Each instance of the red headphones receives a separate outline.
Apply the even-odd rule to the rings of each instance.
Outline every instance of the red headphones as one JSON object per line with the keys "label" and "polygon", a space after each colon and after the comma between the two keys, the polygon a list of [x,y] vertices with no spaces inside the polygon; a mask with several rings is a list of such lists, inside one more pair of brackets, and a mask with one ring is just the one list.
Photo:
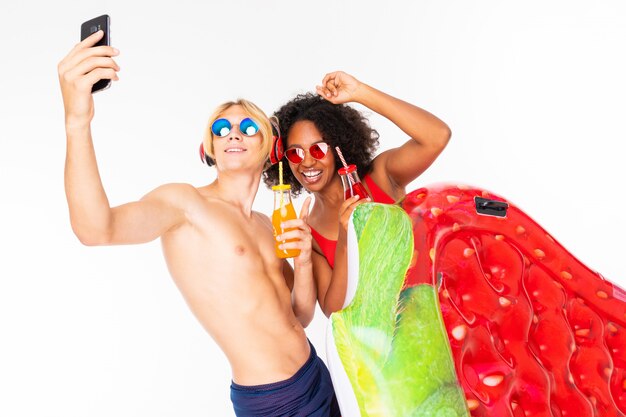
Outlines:
{"label": "red headphones", "polygon": [[[282,138],[280,133],[280,129],[278,120],[276,116],[271,116],[269,119],[272,126],[273,141],[272,146],[270,153],[269,158],[271,165],[277,164],[284,156],[284,147]],[[199,154],[202,162],[205,163],[209,166],[215,165],[215,161],[205,152],[204,147],[204,143],[202,142],[199,148]]]}
{"label": "red headphones", "polygon": [[284,155],[284,146],[282,137],[280,132],[279,119],[275,116],[271,116],[269,119],[273,129],[272,128],[273,139],[272,148],[270,152],[270,161],[273,166],[283,159]]}

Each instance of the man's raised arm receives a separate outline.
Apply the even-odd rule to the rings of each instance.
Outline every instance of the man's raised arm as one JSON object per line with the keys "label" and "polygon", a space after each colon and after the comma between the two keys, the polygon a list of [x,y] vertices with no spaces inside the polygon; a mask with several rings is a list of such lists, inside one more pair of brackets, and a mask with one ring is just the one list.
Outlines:
{"label": "man's raised arm", "polygon": [[58,65],[59,78],[64,102],[67,140],[67,149],[65,171],[65,188],[73,231],[85,245],[140,243],[155,239],[168,230],[185,221],[185,214],[183,210],[170,203],[176,201],[176,194],[185,192],[185,187],[181,185],[171,185],[158,188],[139,201],[123,205],[112,209],[105,192],[99,174],[91,135],[90,124],[94,114],[94,105],[91,91],[92,85],[101,79],[117,80],[118,66],[112,57],[118,54],[117,50],[108,46],[92,47],[103,36],[103,32],[99,31],[77,44]]}

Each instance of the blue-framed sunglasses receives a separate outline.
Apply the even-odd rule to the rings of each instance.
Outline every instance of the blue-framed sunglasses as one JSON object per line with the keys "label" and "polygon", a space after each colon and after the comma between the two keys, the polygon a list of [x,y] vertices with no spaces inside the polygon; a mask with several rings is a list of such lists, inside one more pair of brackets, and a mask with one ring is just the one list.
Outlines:
{"label": "blue-framed sunglasses", "polygon": [[[224,118],[221,118],[214,121],[211,126],[212,133],[216,136],[220,137],[224,137],[228,135],[231,131],[233,126],[229,120]],[[244,118],[239,124],[239,129],[242,134],[246,136],[253,136],[259,132],[259,126],[253,119],[249,118]]]}

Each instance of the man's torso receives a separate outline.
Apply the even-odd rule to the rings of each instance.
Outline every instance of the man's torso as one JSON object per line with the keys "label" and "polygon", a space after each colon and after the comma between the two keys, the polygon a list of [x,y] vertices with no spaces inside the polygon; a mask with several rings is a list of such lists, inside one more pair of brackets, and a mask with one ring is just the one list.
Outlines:
{"label": "man's torso", "polygon": [[183,207],[187,216],[187,222],[165,233],[162,238],[163,251],[170,273],[194,314],[226,354],[231,364],[234,382],[244,385],[258,385],[282,380],[292,376],[309,357],[309,349],[304,330],[293,313],[290,293],[282,273],[283,260],[276,258],[271,224],[266,217],[254,212],[249,217],[234,206],[221,200],[206,187],[198,189],[185,185],[180,185],[187,188],[176,204]]}

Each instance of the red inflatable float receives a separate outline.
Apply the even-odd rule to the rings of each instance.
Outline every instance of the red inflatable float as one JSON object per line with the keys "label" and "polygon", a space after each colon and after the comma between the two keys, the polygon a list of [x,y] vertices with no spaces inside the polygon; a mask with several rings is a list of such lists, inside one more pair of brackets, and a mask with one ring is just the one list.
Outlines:
{"label": "red inflatable float", "polygon": [[407,195],[402,205],[414,221],[414,263],[407,273],[405,287],[426,283],[436,285],[458,377],[473,416],[555,417],[624,416],[626,409],[626,293],[580,262],[526,214],[505,199],[485,191],[463,186],[440,185],[417,190]]}

